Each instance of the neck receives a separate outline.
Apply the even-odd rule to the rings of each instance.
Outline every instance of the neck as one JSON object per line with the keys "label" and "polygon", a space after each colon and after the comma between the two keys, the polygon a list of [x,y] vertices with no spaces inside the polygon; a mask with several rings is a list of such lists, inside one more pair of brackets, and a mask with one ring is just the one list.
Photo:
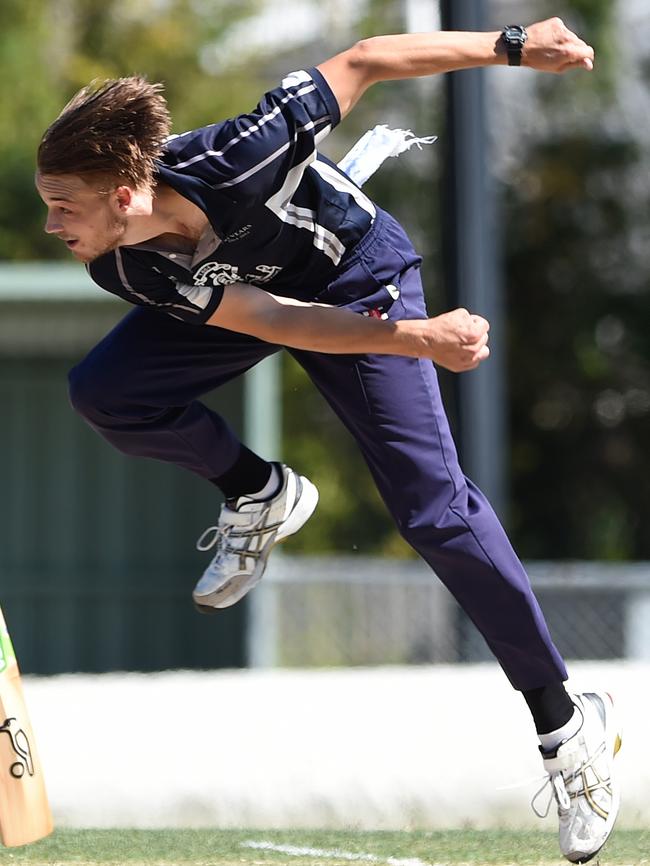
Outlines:
{"label": "neck", "polygon": [[175,234],[197,243],[208,222],[205,213],[197,206],[167,185],[161,184],[156,190],[153,206],[153,216],[159,220],[162,229],[161,233]]}
{"label": "neck", "polygon": [[125,245],[131,245],[148,241],[161,236],[179,236],[194,247],[197,243],[208,222],[206,215],[194,204],[167,185],[161,184],[156,187],[150,214],[135,214],[130,217],[125,237]]}

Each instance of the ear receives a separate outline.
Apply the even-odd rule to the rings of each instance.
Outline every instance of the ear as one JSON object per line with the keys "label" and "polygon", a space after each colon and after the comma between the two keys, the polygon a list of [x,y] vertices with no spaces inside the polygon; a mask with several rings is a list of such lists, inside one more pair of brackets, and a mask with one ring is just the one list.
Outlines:
{"label": "ear", "polygon": [[120,185],[114,189],[111,195],[111,206],[122,216],[150,216],[153,208],[153,194],[151,190],[147,188],[136,188],[126,185]]}
{"label": "ear", "polygon": [[134,196],[134,192],[130,187],[122,185],[115,188],[113,192],[113,199],[118,209],[127,216],[132,209]]}

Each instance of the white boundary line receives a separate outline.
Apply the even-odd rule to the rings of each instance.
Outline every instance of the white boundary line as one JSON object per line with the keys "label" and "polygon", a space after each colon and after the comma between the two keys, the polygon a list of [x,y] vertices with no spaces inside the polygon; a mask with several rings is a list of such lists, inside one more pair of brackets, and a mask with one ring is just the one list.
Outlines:
{"label": "white boundary line", "polygon": [[336,849],[322,849],[281,844],[276,844],[264,841],[247,840],[241,843],[242,847],[254,849],[271,851],[288,854],[294,856],[309,856],[324,859],[330,859],[354,861],[361,861],[375,863],[386,863],[392,866],[435,866],[435,864],[428,864],[418,858],[410,858],[402,859],[390,857],[381,857],[368,853],[357,853]]}

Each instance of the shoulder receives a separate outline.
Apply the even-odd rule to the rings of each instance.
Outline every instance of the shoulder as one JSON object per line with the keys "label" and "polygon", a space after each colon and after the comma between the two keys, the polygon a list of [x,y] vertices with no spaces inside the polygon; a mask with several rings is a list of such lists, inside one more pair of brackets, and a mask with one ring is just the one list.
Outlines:
{"label": "shoulder", "polygon": [[114,250],[102,255],[85,265],[87,272],[93,281],[103,288],[110,289],[119,281],[118,263]]}
{"label": "shoulder", "polygon": [[225,125],[228,121],[220,121],[213,124],[169,136],[164,143],[160,161],[165,165],[172,167],[178,167],[179,163],[190,160],[193,154],[203,154],[207,139]]}
{"label": "shoulder", "polygon": [[155,254],[123,245],[100,256],[85,266],[92,280],[101,287],[113,292],[131,291],[135,281],[140,286],[149,282],[159,284],[161,279],[168,280],[156,267],[158,258]]}

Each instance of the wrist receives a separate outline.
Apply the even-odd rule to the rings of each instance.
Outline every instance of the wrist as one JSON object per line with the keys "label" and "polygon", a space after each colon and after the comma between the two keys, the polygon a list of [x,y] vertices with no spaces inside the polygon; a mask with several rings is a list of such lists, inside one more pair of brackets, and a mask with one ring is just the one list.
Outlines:
{"label": "wrist", "polygon": [[499,35],[497,42],[497,51],[499,51],[504,63],[511,66],[519,66],[523,65],[523,55],[524,47],[528,39],[528,34],[525,27],[521,25],[506,25]]}
{"label": "wrist", "polygon": [[506,46],[503,37],[503,31],[498,31],[490,34],[493,39],[494,64],[499,65],[508,65],[508,58]]}
{"label": "wrist", "polygon": [[394,322],[393,342],[400,355],[412,357],[430,357],[432,341],[431,320],[423,319],[405,319]]}

